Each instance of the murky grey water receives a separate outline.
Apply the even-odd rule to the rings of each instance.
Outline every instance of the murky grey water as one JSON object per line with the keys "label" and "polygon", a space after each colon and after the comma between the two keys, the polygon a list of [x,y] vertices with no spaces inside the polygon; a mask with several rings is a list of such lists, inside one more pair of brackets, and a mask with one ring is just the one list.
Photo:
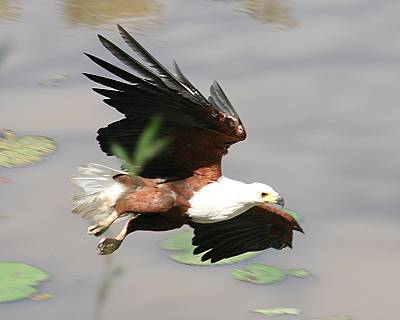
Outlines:
{"label": "murky grey water", "polygon": [[[260,319],[260,315],[249,313],[249,309],[282,306],[296,306],[303,310],[302,319],[316,319],[323,315],[350,314],[357,320],[397,319],[399,254],[400,132],[399,84],[400,46],[398,39],[400,7],[398,1],[335,1],[328,4],[317,1],[295,3],[275,0],[255,1],[6,1],[0,2],[0,43],[8,42],[12,51],[0,68],[0,127],[12,129],[21,134],[47,135],[58,141],[58,152],[36,166],[0,171],[13,182],[1,186],[0,214],[11,216],[0,221],[1,244],[0,260],[18,260],[36,265],[51,273],[52,280],[41,286],[42,291],[53,294],[53,299],[41,303],[25,301],[0,306],[0,319],[90,319],[93,314],[97,285],[104,265],[103,258],[95,255],[96,240],[85,235],[86,224],[70,214],[71,196],[78,191],[68,180],[78,164],[94,162],[117,166],[116,161],[102,154],[95,143],[96,129],[122,117],[118,113],[102,104],[99,97],[89,90],[91,84],[80,75],[82,71],[99,72],[98,68],[82,55],[82,50],[109,58],[94,36],[98,31],[121,44],[113,24],[122,23],[166,65],[175,57],[189,78],[205,92],[213,79],[218,79],[237,109],[247,127],[248,140],[233,147],[224,164],[225,175],[248,181],[258,180],[271,184],[285,195],[288,207],[298,210],[304,217],[305,236],[295,234],[294,250],[268,251],[253,260],[283,267],[307,267],[317,276],[306,280],[293,279],[270,286],[257,286],[235,281],[228,275],[233,266],[203,268],[180,265],[168,259],[167,254],[158,248],[158,242],[165,234],[141,233],[133,234],[113,258],[114,265],[122,265],[125,273],[115,283],[105,309],[105,318],[125,317],[139,319]],[[60,87],[41,86],[37,82],[56,74],[66,74],[70,76]]]}

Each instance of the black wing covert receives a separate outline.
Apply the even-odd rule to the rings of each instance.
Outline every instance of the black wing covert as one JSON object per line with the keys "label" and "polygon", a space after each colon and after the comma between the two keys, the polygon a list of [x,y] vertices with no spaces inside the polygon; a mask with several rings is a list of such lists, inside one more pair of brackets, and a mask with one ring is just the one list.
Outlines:
{"label": "black wing covert", "polygon": [[201,258],[202,261],[211,260],[212,263],[250,251],[260,251],[270,248],[274,248],[279,250],[292,245],[292,230],[302,231],[295,219],[283,211],[279,209],[265,205],[260,205],[252,208],[240,215],[234,218],[216,223],[204,224],[195,223],[191,226],[194,228],[194,236],[192,240],[193,245],[197,247],[194,250],[194,254],[206,253]]}

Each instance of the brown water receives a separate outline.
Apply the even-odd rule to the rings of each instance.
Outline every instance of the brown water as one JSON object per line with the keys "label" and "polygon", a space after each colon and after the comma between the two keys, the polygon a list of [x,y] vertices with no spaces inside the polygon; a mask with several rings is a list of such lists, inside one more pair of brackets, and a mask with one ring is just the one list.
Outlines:
{"label": "brown water", "polygon": [[[94,253],[97,240],[85,235],[86,225],[70,213],[72,195],[78,191],[68,180],[78,164],[95,162],[117,167],[117,162],[101,153],[95,141],[96,129],[122,117],[118,113],[102,104],[99,97],[89,90],[91,85],[80,72],[100,72],[98,68],[82,55],[83,51],[110,58],[97,40],[96,33],[101,33],[121,44],[114,25],[120,22],[167,65],[174,57],[190,79],[204,92],[213,79],[218,79],[237,109],[248,130],[248,140],[233,147],[224,163],[224,175],[237,179],[266,182],[284,194],[288,207],[303,213],[306,235],[295,234],[294,250],[266,251],[253,261],[285,267],[307,267],[317,277],[303,280],[292,279],[269,286],[256,286],[231,279],[228,272],[236,267],[191,267],[174,263],[157,245],[166,234],[141,233],[133,234],[113,258],[113,264],[124,267],[124,274],[116,280],[104,310],[104,318],[149,319],[263,319],[260,315],[249,313],[249,309],[295,305],[304,312],[298,319],[317,319],[322,316],[348,314],[359,320],[398,319],[399,256],[400,134],[399,82],[400,52],[400,6],[398,1],[308,1],[300,3],[274,0],[256,1],[122,1],[8,1],[0,0],[0,43],[8,42],[11,52],[0,68],[0,127],[12,129],[19,134],[47,135],[58,141],[58,151],[38,165],[24,168],[1,170],[0,175],[9,177],[11,184],[1,184],[0,215],[10,216],[0,220],[1,260],[17,260],[36,265],[51,273],[52,280],[40,286],[41,291],[52,293],[53,299],[43,302],[25,301],[0,305],[0,319],[92,319],[96,293],[105,260]],[[42,86],[38,82],[58,74],[66,74],[70,77],[59,86]]]}

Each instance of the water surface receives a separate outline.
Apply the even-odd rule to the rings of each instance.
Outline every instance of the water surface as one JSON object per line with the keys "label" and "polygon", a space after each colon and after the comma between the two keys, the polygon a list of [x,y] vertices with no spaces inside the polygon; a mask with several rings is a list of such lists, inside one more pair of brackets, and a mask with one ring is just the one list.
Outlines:
{"label": "water surface", "polygon": [[[397,319],[398,271],[400,267],[399,246],[400,111],[398,90],[400,45],[398,39],[400,8],[397,1],[335,1],[328,4],[318,1],[294,2],[273,0],[267,1],[54,1],[0,1],[0,43],[8,43],[12,50],[0,68],[0,127],[14,130],[19,134],[46,135],[58,141],[58,151],[37,166],[1,170],[0,175],[9,177],[11,184],[1,184],[0,215],[10,216],[0,220],[1,260],[18,260],[36,265],[50,272],[53,279],[41,286],[41,290],[53,294],[53,299],[40,303],[28,301],[0,305],[1,319],[90,319],[93,315],[96,291],[104,265],[104,258],[95,254],[96,239],[85,236],[86,225],[70,213],[72,196],[79,190],[68,181],[78,164],[94,162],[117,167],[117,162],[100,151],[95,140],[97,129],[121,118],[120,114],[103,104],[99,96],[89,90],[91,85],[81,72],[102,72],[81,53],[87,52],[113,60],[96,39],[97,32],[122,45],[114,24],[121,23],[167,66],[175,58],[188,77],[205,93],[214,78],[219,81],[235,106],[247,128],[248,140],[232,147],[224,162],[224,174],[235,179],[266,182],[284,194],[288,207],[303,213],[306,235],[295,234],[293,250],[264,252],[253,261],[285,267],[307,267],[317,278],[302,280],[294,279],[268,286],[257,286],[230,279],[229,272],[234,266],[203,268],[180,265],[168,259],[167,254],[158,248],[158,242],[166,234],[140,233],[131,235],[113,258],[113,264],[124,267],[124,274],[116,280],[104,311],[106,318],[124,317],[139,319],[262,319],[260,315],[250,313],[248,309],[294,305],[304,311],[300,319],[314,319],[326,315],[351,314],[356,320]],[[69,75],[61,86],[43,86],[38,82],[58,74]]]}

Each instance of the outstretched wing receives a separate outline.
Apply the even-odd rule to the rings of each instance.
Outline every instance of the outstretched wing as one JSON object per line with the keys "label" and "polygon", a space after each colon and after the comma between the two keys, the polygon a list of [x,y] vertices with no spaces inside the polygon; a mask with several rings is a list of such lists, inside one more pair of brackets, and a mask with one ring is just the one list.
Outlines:
{"label": "outstretched wing", "polygon": [[210,224],[200,224],[196,223],[191,226],[194,228],[194,236],[192,242],[195,247],[194,254],[198,254],[206,252],[202,257],[202,261],[206,261],[210,259],[213,263],[221,260],[227,258],[251,251],[260,251],[269,248],[282,249],[285,247],[291,247],[293,230],[303,232],[301,228],[293,217],[281,210],[267,205],[258,205],[248,210],[242,214],[232,219]]}
{"label": "outstretched wing", "polygon": [[145,177],[186,177],[192,175],[198,168],[208,168],[213,171],[216,179],[220,174],[220,165],[221,159],[231,144],[245,139],[246,134],[243,126],[236,112],[217,82],[212,83],[210,90],[210,96],[208,100],[197,90],[183,74],[174,61],[176,75],[172,74],[163,66],[129,34],[122,27],[118,25],[119,32],[126,43],[138,55],[142,62],[125,52],[105,38],[99,35],[100,41],[117,59],[128,67],[131,73],[90,54],[86,54],[91,60],[120,79],[116,80],[96,75],[83,73],[90,79],[108,88],[93,88],[94,91],[106,97],[103,101],[124,114],[126,118],[99,129],[97,139],[100,144],[101,149],[109,155],[113,154],[112,145],[117,144],[123,147],[127,152],[134,152],[140,134],[148,124],[151,118],[158,114],[163,120],[161,135],[170,137],[171,141],[167,150],[146,165],[141,171],[141,175]]}

